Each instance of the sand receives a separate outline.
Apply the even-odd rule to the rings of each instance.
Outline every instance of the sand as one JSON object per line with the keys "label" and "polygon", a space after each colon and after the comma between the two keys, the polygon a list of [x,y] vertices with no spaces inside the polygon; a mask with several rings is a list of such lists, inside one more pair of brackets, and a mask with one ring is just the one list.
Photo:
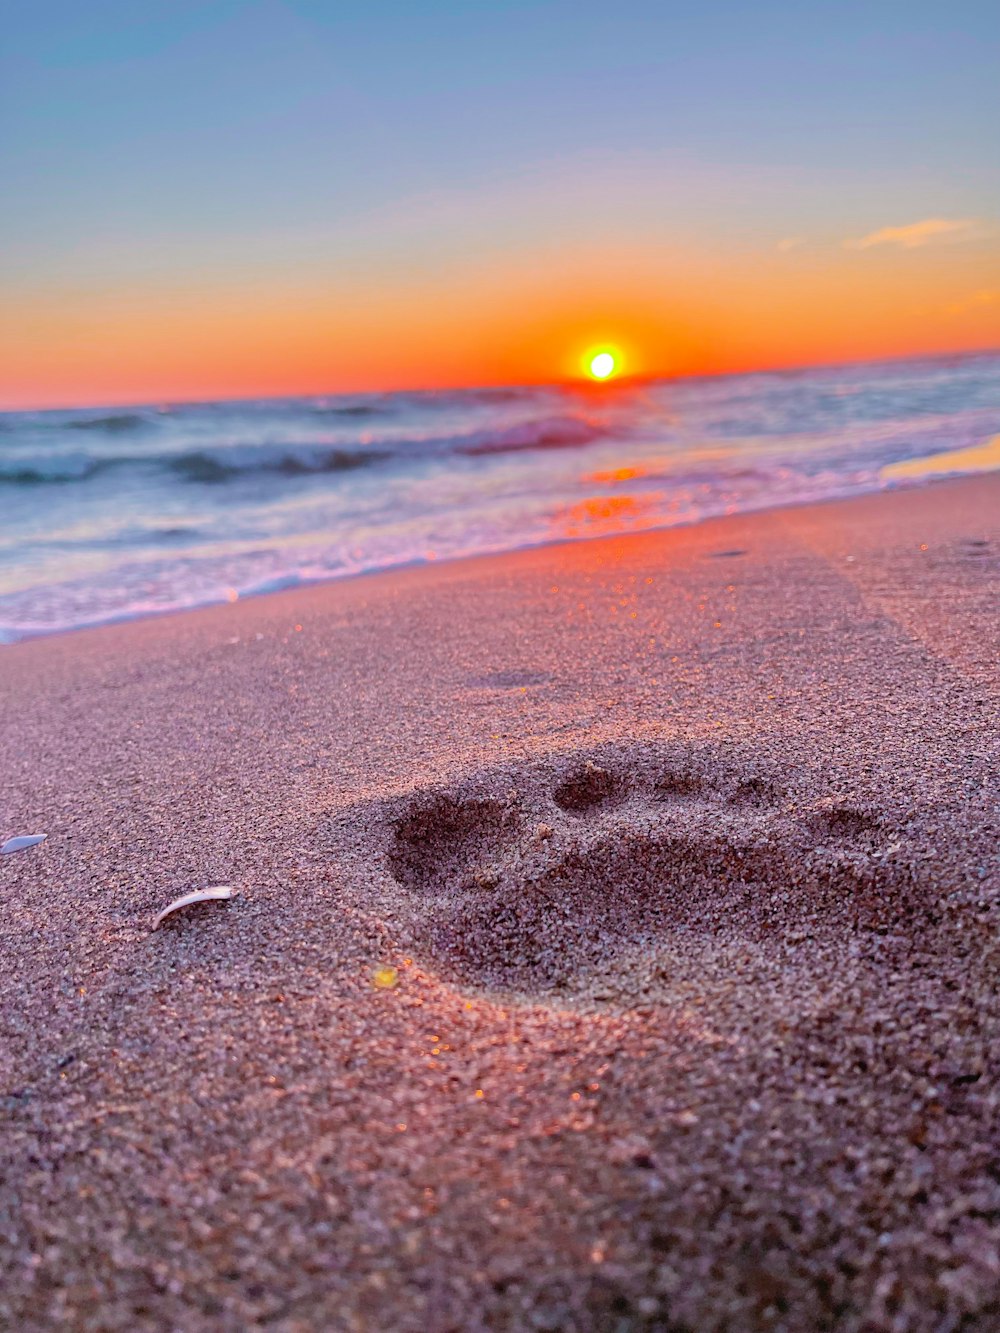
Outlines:
{"label": "sand", "polygon": [[[0,859],[0,1324],[7,1328],[152,1329],[952,1330],[1000,1327],[1000,890],[997,769],[1000,476],[379,576],[3,649],[0,837],[45,830],[44,845]],[[225,882],[235,897],[193,908],[150,930],[157,912],[182,892]]]}

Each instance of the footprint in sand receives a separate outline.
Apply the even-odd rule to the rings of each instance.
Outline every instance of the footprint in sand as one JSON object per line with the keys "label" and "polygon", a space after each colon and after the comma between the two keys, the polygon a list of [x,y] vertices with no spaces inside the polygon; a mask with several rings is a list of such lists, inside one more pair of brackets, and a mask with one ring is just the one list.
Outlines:
{"label": "footprint in sand", "polygon": [[481,779],[476,790],[436,791],[413,794],[389,813],[386,860],[389,872],[406,894],[412,948],[440,971],[465,984],[540,994],[683,932],[724,939],[771,939],[809,919],[866,930],[887,928],[905,878],[882,826],[872,815],[831,796],[804,809],[787,795],[777,775],[713,753],[645,745],[570,756]]}

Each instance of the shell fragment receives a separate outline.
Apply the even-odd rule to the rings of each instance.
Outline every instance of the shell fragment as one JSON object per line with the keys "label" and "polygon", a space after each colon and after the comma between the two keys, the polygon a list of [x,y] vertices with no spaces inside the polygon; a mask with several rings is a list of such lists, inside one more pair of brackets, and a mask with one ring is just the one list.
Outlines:
{"label": "shell fragment", "polygon": [[152,929],[156,930],[162,922],[176,912],[190,906],[206,902],[226,900],[230,899],[232,895],[232,887],[227,885],[221,885],[191,892],[180,897],[173,901],[156,916]]}
{"label": "shell fragment", "polygon": [[0,847],[0,854],[9,854],[30,848],[37,845],[46,840],[48,835],[44,833],[26,835],[18,835],[7,840]]}

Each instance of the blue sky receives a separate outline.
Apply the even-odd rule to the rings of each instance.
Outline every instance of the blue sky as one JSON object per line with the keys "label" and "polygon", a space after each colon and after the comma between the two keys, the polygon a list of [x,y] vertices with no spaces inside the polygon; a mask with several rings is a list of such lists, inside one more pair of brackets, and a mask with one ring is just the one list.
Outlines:
{"label": "blue sky", "polygon": [[84,3],[6,5],[2,61],[3,170],[8,189],[4,241],[42,257],[48,245],[79,244],[106,226],[158,234],[175,228],[199,238],[347,218],[422,192],[463,188],[578,157],[647,154],[674,161],[830,170],[871,197],[869,222],[878,226],[897,193],[900,208],[977,214],[995,208],[1000,177],[1000,6],[983,4],[508,4],[266,3]]}

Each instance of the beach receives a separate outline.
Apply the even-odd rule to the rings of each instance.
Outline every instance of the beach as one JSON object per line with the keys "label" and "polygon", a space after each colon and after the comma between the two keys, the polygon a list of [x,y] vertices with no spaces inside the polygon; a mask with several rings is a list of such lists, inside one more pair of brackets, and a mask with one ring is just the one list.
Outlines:
{"label": "beach", "polygon": [[[17,1329],[638,1329],[937,1330],[995,1328],[1000,1322],[1000,883],[997,761],[1000,474],[378,574],[3,647],[0,838],[45,831],[45,844],[0,859],[0,1325]],[[195,907],[150,930],[157,911],[191,888],[231,884],[232,901]]]}

